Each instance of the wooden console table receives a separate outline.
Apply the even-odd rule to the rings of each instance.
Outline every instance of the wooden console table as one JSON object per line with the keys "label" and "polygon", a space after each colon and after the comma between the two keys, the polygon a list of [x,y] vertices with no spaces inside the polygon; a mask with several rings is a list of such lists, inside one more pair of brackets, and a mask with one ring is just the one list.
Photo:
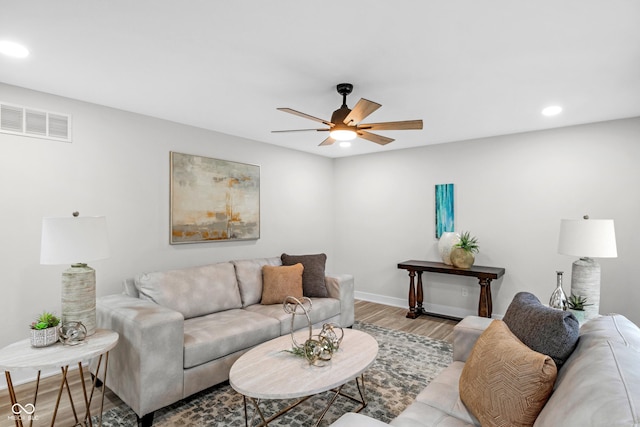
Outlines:
{"label": "wooden console table", "polygon": [[[462,269],[449,265],[443,263],[417,260],[409,260],[398,264],[398,268],[408,270],[410,279],[408,300],[409,304],[409,311],[405,317],[414,319],[422,314],[448,318],[445,316],[427,312],[423,306],[423,291],[422,272],[426,272],[475,277],[479,279],[480,291],[478,310],[478,316],[491,318],[492,312],[492,300],[490,284],[492,280],[497,279],[504,275],[506,269],[502,268],[479,266],[473,266],[468,269]],[[417,288],[417,295],[414,280],[417,272],[418,277]]]}

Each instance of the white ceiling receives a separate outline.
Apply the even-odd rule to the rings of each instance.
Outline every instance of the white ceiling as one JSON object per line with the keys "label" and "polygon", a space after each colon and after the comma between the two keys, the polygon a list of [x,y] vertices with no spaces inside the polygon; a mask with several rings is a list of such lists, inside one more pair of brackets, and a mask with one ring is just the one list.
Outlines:
{"label": "white ceiling", "polygon": [[[109,106],[330,157],[353,155],[621,118],[640,116],[640,0],[428,0],[334,0],[316,1],[282,0],[263,1],[167,0],[0,0],[0,38],[24,43],[32,53],[24,60],[0,57],[0,82]],[[275,110],[286,106],[326,120],[342,103],[334,85],[345,81],[355,85],[347,104],[352,108],[360,97],[383,104],[365,122],[424,119],[424,130],[378,131],[397,140],[384,147],[358,138],[350,149],[317,146],[327,133],[311,132],[275,134],[271,130],[317,128],[319,123]],[[540,109],[551,104],[561,104],[565,112],[553,118],[541,116]]]}

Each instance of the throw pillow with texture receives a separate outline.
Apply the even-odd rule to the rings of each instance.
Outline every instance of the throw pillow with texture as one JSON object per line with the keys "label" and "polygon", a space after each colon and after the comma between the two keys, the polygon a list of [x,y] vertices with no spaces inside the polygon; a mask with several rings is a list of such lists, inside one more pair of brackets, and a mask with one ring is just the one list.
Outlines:
{"label": "throw pillow with texture", "polygon": [[575,349],[579,338],[579,322],[572,313],[544,306],[535,295],[527,292],[521,292],[516,294],[502,319],[513,333],[525,344],[533,350],[551,356],[559,370]]}
{"label": "throw pillow with texture", "polygon": [[284,300],[287,296],[292,296],[302,300],[303,294],[302,282],[304,266],[299,263],[291,266],[274,266],[266,265],[262,267],[263,281],[263,286],[261,304],[265,305],[274,304],[282,304]]}
{"label": "throw pillow with texture", "polygon": [[325,253],[308,255],[290,255],[283,253],[281,257],[283,265],[293,265],[300,262],[304,266],[303,281],[303,294],[307,297],[328,297],[328,292],[325,283],[325,266],[327,257]]}
{"label": "throw pillow with texture", "polygon": [[514,335],[503,321],[494,320],[478,339],[462,371],[459,381],[460,398],[467,408],[480,422],[483,427],[502,426],[506,427],[523,426],[532,426],[552,393],[557,374],[557,368],[551,357],[531,350]]}

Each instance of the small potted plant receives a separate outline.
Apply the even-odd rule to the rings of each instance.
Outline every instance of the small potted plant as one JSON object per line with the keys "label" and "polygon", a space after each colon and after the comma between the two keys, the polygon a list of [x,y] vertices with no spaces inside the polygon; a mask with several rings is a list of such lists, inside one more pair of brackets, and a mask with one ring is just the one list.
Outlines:
{"label": "small potted plant", "polygon": [[583,322],[585,319],[585,314],[584,307],[592,305],[593,304],[587,304],[587,298],[582,296],[571,294],[567,301],[567,304],[570,310],[579,322]]}
{"label": "small potted plant", "polygon": [[450,255],[450,259],[453,265],[458,268],[470,268],[473,264],[475,260],[474,253],[479,253],[479,247],[477,238],[470,235],[470,232],[466,231],[460,235],[460,241],[453,246]]}
{"label": "small potted plant", "polygon": [[52,313],[44,311],[43,313],[38,316],[34,322],[32,322],[30,326],[31,330],[31,346],[36,347],[45,347],[56,343],[59,339],[59,330],[58,326],[60,322],[60,319]]}

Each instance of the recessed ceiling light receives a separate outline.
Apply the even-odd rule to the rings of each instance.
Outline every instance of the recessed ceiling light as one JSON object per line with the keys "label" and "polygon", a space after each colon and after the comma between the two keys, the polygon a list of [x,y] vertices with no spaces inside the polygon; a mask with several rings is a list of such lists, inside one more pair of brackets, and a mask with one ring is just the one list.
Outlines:
{"label": "recessed ceiling light", "polygon": [[351,142],[349,141],[341,141],[339,144],[340,147],[343,148],[347,148],[351,146]]}
{"label": "recessed ceiling light", "polygon": [[557,115],[562,112],[562,107],[554,105],[555,106],[549,106],[543,109],[541,113],[545,116],[553,116]]}
{"label": "recessed ceiling light", "polygon": [[29,52],[27,48],[20,44],[10,41],[2,40],[0,43],[0,53],[9,56],[17,58],[24,58],[28,56]]}

